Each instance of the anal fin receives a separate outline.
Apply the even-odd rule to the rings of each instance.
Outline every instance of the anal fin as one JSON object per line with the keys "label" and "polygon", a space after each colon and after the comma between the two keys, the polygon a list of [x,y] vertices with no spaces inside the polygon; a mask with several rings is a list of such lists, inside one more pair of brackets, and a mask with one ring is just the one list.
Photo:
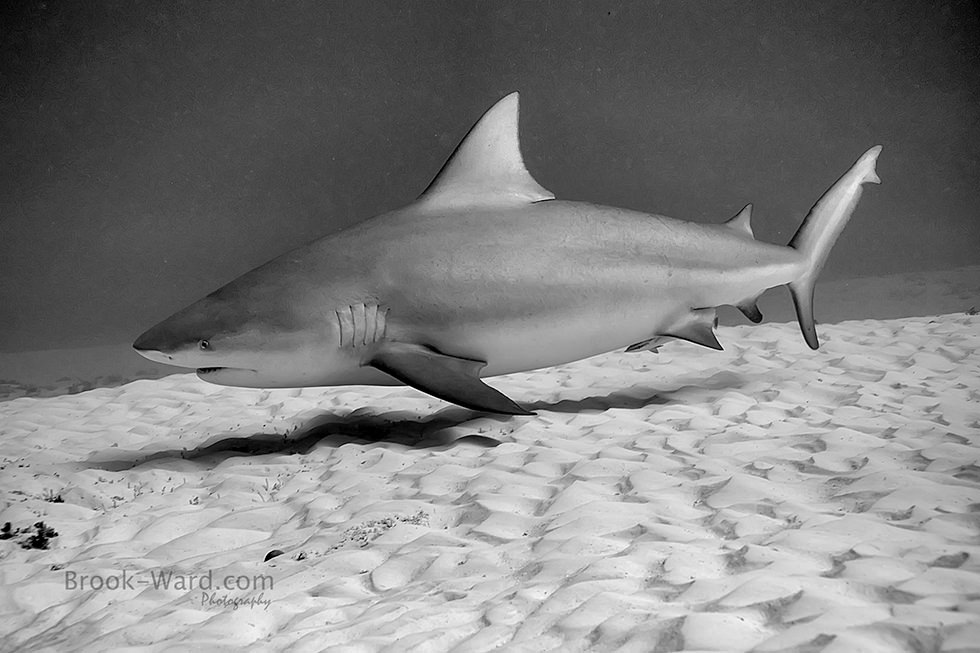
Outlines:
{"label": "anal fin", "polygon": [[483,382],[479,376],[480,370],[486,366],[485,362],[446,355],[420,344],[397,342],[386,342],[368,364],[421,391],[439,398],[474,410],[513,415],[530,415],[535,414],[524,409],[503,394]]}
{"label": "anal fin", "polygon": [[716,338],[713,329],[718,323],[715,308],[703,308],[695,309],[663,334],[663,335],[685,340],[710,348],[718,350],[724,349]]}
{"label": "anal fin", "polygon": [[757,302],[758,298],[757,297],[739,303],[735,306],[752,322],[758,324],[763,320],[763,316],[758,306]]}

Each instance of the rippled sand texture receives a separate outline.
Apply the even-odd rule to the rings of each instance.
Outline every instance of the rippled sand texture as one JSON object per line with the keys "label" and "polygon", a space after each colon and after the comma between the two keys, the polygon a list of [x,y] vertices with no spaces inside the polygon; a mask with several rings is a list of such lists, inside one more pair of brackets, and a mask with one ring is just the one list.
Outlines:
{"label": "rippled sand texture", "polygon": [[[977,651],[980,631],[980,317],[962,315],[821,325],[822,350],[809,352],[794,324],[721,328],[722,353],[674,342],[660,353],[613,354],[542,372],[501,377],[492,383],[539,414],[506,419],[476,415],[405,388],[252,390],[212,387],[187,374],[45,399],[22,398],[0,403],[0,521],[28,531],[39,520],[58,532],[46,550],[22,548],[24,533],[0,542],[0,650],[101,650],[112,649],[355,651],[681,651]],[[135,583],[133,589],[66,589],[66,574],[120,577],[147,581],[155,574],[270,577],[272,586],[205,592]]]}

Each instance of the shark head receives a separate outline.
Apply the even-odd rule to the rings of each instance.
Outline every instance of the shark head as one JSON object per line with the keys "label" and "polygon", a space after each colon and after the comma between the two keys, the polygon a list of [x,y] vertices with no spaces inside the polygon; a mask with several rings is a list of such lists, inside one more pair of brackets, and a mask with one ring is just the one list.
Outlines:
{"label": "shark head", "polygon": [[292,325],[284,322],[284,314],[274,302],[271,310],[255,310],[261,306],[270,306],[230,289],[221,289],[186,307],[146,331],[135,340],[133,347],[141,356],[159,363],[195,369],[201,379],[217,384],[250,387],[274,387],[283,383],[285,375],[302,368],[304,357],[307,362],[311,348]]}

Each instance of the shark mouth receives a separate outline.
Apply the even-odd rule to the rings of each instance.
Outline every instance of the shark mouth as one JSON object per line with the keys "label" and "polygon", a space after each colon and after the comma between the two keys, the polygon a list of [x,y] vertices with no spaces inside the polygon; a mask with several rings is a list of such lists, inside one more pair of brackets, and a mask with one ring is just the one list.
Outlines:
{"label": "shark mouth", "polygon": [[225,371],[248,372],[256,373],[255,369],[248,368],[226,367],[219,366],[217,367],[207,367],[197,368],[196,371],[199,375],[206,375],[218,372]]}

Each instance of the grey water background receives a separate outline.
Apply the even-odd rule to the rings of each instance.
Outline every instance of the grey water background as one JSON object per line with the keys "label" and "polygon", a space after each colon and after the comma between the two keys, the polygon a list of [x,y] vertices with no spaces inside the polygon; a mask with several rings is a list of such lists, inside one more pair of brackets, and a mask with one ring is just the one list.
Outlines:
{"label": "grey water background", "polygon": [[751,200],[758,239],[785,244],[817,197],[870,145],[884,145],[878,169],[884,184],[870,189],[833,253],[822,279],[831,281],[919,271],[940,271],[980,264],[980,11],[972,1],[668,2],[300,2],[60,1],[3,3],[0,21],[0,353],[125,345],[148,326],[258,264],[302,243],[411,201],[424,188],[466,131],[491,104],[510,91],[521,90],[523,152],[531,173],[559,197],[594,201],[704,222],[721,222]]}

